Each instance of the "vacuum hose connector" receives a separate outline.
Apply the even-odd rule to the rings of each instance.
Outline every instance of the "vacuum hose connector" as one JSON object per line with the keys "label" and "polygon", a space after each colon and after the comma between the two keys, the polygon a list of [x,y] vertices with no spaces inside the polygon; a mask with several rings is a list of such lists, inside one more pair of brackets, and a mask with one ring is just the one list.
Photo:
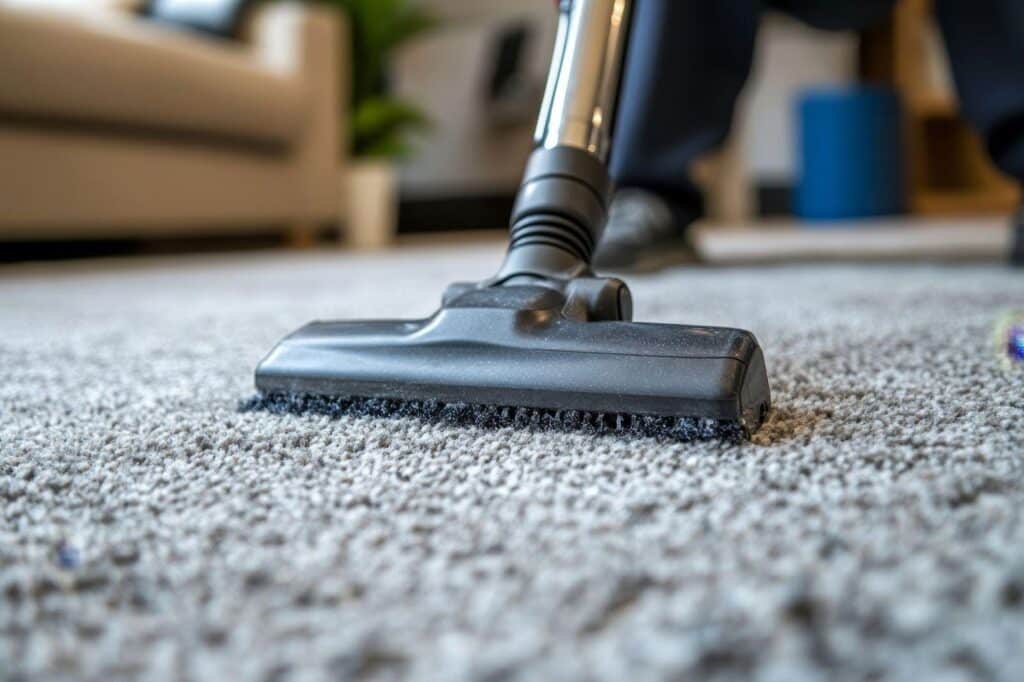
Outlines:
{"label": "vacuum hose connector", "polygon": [[488,288],[489,304],[518,305],[514,288],[554,290],[562,294],[562,315],[577,320],[631,320],[632,302],[628,287],[619,279],[595,277],[591,267],[594,252],[604,232],[613,188],[607,166],[627,37],[632,0],[563,0],[553,60],[536,133],[536,148],[530,159],[510,219],[510,243],[505,260],[495,277],[480,285],[453,285],[445,295],[445,305],[452,305],[473,289]]}
{"label": "vacuum hose connector", "polygon": [[495,280],[500,283],[529,278],[563,281],[592,275],[590,267],[594,251],[604,231],[612,185],[606,168],[618,99],[621,74],[630,26],[632,0],[562,0],[554,52],[535,136],[536,149],[530,160],[512,214],[509,252]]}
{"label": "vacuum hose connector", "polygon": [[602,235],[607,218],[611,182],[604,164],[588,152],[570,147],[538,148],[531,157],[512,212],[509,249],[505,262],[496,279],[503,280],[518,276],[567,279],[589,274],[593,253]]}

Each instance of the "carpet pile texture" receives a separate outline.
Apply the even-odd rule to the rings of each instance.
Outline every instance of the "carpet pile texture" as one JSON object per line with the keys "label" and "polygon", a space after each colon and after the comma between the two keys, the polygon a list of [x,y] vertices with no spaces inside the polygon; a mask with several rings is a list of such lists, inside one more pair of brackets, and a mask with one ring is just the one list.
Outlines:
{"label": "carpet pile texture", "polygon": [[752,328],[765,347],[777,408],[752,443],[680,443],[559,433],[444,427],[415,421],[241,413],[255,364],[279,337],[312,318],[423,316],[432,310],[448,280],[488,276],[501,258],[496,245],[356,257],[331,253],[13,268],[0,276],[0,678],[169,679],[503,679],[1019,680],[1024,668],[1024,373],[1002,363],[991,335],[999,315],[1024,301],[1024,276],[994,265],[851,265],[685,269],[633,279],[638,319]]}

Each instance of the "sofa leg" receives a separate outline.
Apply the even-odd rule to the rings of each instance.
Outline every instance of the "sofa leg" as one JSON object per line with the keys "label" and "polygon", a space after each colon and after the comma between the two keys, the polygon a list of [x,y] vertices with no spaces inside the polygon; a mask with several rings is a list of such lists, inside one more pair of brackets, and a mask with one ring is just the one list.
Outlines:
{"label": "sofa leg", "polygon": [[303,222],[292,223],[288,228],[288,243],[292,248],[301,249],[306,249],[311,248],[316,244],[317,238],[317,231],[316,227],[313,223]]}

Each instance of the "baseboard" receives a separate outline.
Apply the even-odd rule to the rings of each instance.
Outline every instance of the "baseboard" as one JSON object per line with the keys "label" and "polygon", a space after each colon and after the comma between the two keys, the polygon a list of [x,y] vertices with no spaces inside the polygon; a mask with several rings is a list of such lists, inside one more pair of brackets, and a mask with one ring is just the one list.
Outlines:
{"label": "baseboard", "polygon": [[511,213],[515,197],[514,191],[509,193],[493,193],[435,198],[423,198],[403,199],[400,204],[398,232],[402,234],[490,229],[501,230],[507,229],[508,220]]}
{"label": "baseboard", "polygon": [[[277,228],[260,229],[254,227],[251,233],[180,237],[79,239],[0,241],[0,265],[32,261],[55,261],[99,258],[234,252],[280,248],[288,245],[287,236],[284,230]],[[322,231],[321,236],[337,234],[335,229],[329,233]]]}
{"label": "baseboard", "polygon": [[758,182],[755,191],[757,199],[758,216],[762,218],[775,217],[790,217],[794,215],[793,211],[795,188],[791,183]]}
{"label": "baseboard", "polygon": [[698,225],[693,232],[693,241],[702,260],[711,263],[741,263],[840,260],[883,261],[887,260],[1006,261],[1011,251],[1010,223],[1004,218],[933,219],[896,217],[869,220],[823,223],[806,223],[790,221],[772,221],[756,225]]}
{"label": "baseboard", "polygon": [[[398,232],[402,234],[489,229],[505,229],[516,195],[512,191],[431,198],[406,198],[401,201]],[[785,183],[759,183],[756,188],[759,217],[789,217],[793,215],[793,185]]]}

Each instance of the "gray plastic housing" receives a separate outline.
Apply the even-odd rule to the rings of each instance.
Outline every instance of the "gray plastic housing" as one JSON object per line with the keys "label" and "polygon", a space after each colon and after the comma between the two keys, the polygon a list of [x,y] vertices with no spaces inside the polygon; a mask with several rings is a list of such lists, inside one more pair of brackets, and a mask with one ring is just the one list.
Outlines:
{"label": "gray plastic housing", "polygon": [[623,322],[580,321],[563,316],[560,307],[565,301],[557,293],[539,286],[472,291],[422,321],[313,322],[284,339],[257,367],[256,387],[263,394],[300,394],[346,397],[365,397],[610,413],[717,419],[737,422],[748,433],[756,430],[770,406],[770,392],[761,348],[751,333],[734,329]]}

